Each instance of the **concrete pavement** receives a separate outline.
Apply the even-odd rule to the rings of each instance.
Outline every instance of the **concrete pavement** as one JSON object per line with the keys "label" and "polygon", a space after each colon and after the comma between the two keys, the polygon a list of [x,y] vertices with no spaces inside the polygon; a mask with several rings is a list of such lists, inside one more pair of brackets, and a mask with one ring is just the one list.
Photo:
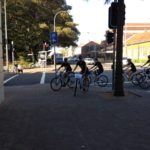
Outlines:
{"label": "concrete pavement", "polygon": [[102,88],[91,86],[88,93],[83,93],[78,90],[76,98],[73,95],[73,89],[63,88],[58,92],[54,92],[50,89],[48,84],[44,85],[38,85],[5,87],[5,95],[6,99],[0,106],[0,150],[149,150],[150,148],[150,106],[149,95],[140,95],[139,91],[128,91],[126,88],[124,97],[113,97],[110,86]]}

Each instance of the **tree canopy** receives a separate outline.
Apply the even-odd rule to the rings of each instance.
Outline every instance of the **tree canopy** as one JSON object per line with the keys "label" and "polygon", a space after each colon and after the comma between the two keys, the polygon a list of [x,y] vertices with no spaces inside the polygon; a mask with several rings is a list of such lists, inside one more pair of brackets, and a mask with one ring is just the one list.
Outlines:
{"label": "tree canopy", "polygon": [[[27,50],[31,48],[35,51],[41,50],[43,46],[43,43],[49,43],[50,41],[50,32],[52,32],[54,27],[54,22],[53,22],[55,14],[59,11],[62,10],[67,11],[62,13],[61,13],[57,16],[56,21],[56,30],[58,33],[58,40],[59,38],[58,46],[66,47],[72,45],[72,46],[76,46],[76,42],[78,41],[78,37],[80,33],[77,28],[77,24],[73,22],[73,19],[71,15],[69,15],[67,6],[65,0],[12,0],[7,0],[7,19],[8,41],[9,45],[11,41],[14,41],[14,45],[15,47],[18,51],[22,51]],[[3,32],[4,30],[4,20],[3,22]]]}

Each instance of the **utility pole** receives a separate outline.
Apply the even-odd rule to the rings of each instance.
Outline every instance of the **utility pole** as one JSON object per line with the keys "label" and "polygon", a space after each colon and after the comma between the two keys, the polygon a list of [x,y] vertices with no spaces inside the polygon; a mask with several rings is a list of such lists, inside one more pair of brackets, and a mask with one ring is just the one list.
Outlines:
{"label": "utility pole", "polygon": [[4,78],[3,69],[3,60],[2,45],[2,24],[1,20],[2,22],[1,17],[1,0],[0,1],[0,104],[3,100],[4,102],[4,91],[3,82]]}
{"label": "utility pole", "polygon": [[122,68],[122,63],[123,47],[123,28],[125,20],[125,7],[124,0],[118,0],[118,7],[117,24],[117,36],[116,53],[116,62],[115,79],[114,96],[124,96],[123,77],[122,79],[122,76],[123,71]]}
{"label": "utility pole", "polygon": [[[57,15],[61,14],[60,13],[66,12],[68,11],[61,10],[57,12],[54,16],[54,24],[53,22],[54,26],[54,34],[56,31],[56,19]],[[55,72],[56,74],[56,51],[55,46],[56,48],[56,43],[54,43],[54,60]]]}

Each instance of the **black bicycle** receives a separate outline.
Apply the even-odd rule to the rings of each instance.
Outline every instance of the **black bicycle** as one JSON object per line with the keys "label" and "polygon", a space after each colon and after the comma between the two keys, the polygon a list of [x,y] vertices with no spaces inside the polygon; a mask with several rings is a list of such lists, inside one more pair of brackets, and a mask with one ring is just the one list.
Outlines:
{"label": "black bicycle", "polygon": [[107,86],[108,82],[108,77],[106,75],[102,74],[97,74],[95,79],[95,75],[93,71],[90,71],[88,75],[88,77],[91,85],[91,83],[92,83],[96,84],[101,87],[103,87]]}
{"label": "black bicycle", "polygon": [[57,72],[54,78],[52,78],[50,82],[50,86],[53,91],[59,91],[62,87],[69,86],[67,87],[71,88],[75,87],[75,77],[73,72],[69,73],[67,77],[65,79],[64,77],[64,73],[62,72]]}

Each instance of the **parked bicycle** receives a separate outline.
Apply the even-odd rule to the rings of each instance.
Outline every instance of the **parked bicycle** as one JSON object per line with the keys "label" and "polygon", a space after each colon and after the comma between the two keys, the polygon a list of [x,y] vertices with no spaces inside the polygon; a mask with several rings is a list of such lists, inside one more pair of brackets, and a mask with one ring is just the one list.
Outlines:
{"label": "parked bicycle", "polygon": [[74,96],[76,96],[77,90],[78,87],[81,91],[86,92],[88,91],[90,82],[89,83],[89,78],[85,76],[84,76],[80,73],[75,73],[75,81],[76,79],[75,83],[74,92]]}
{"label": "parked bicycle", "polygon": [[55,77],[51,79],[53,80],[50,81],[50,86],[53,91],[58,91],[63,87],[67,85],[69,88],[73,88],[75,85],[75,79],[74,74],[72,71],[65,79],[63,76],[63,72],[57,72]]}
{"label": "parked bicycle", "polygon": [[97,74],[95,79],[95,75],[93,71],[90,71],[89,75],[88,76],[90,83],[91,84],[92,83],[96,84],[101,87],[103,87],[107,86],[108,82],[108,77],[106,75],[102,74]]}

